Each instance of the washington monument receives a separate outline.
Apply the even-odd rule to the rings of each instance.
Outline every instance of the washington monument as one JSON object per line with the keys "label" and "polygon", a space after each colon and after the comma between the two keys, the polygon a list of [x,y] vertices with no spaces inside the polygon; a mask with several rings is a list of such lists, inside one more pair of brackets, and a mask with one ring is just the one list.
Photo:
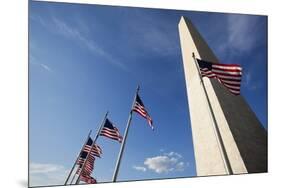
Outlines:
{"label": "washington monument", "polygon": [[195,27],[187,18],[182,17],[178,25],[183,63],[184,69],[190,116],[194,149],[196,165],[197,176],[219,175],[267,172],[267,132],[262,125],[243,97],[244,96],[231,94],[226,88],[215,79],[211,79],[204,77],[202,84],[195,62],[194,57],[211,62],[219,62],[216,56],[209,47]]}

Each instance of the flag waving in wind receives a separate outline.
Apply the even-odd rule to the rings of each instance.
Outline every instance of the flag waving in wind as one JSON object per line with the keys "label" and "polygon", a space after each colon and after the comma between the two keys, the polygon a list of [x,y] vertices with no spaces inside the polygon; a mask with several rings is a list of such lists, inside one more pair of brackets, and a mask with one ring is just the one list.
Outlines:
{"label": "flag waving in wind", "polygon": [[124,139],[121,145],[116,164],[113,176],[113,182],[117,182],[116,181],[118,175],[120,164],[124,150],[124,148],[127,138],[129,127],[131,124],[132,117],[133,113],[132,113],[133,111],[139,114],[143,117],[148,121],[148,123],[152,129],[153,131],[152,120],[144,106],[144,105],[138,94],[140,87],[138,86],[135,94],[132,108],[129,113],[129,117],[127,123],[127,124],[124,135]]}
{"label": "flag waving in wind", "polygon": [[229,64],[213,63],[202,60],[197,59],[197,60],[200,70],[202,77],[214,78],[218,80],[221,83],[232,93],[236,95],[240,95],[240,89],[242,73],[242,69],[240,65],[234,64]]}
{"label": "flag waving in wind", "polygon": [[[89,156],[87,159],[87,161],[86,158],[88,153],[87,153],[83,151],[81,157],[81,158],[78,162],[78,166],[79,164],[76,174],[80,175],[79,174],[81,173],[81,175],[86,174],[86,175],[90,175],[92,172],[94,168],[94,163],[95,159],[93,155],[91,153]],[[83,172],[81,172],[81,171],[84,164],[84,167]],[[86,161],[85,163],[85,159]]]}
{"label": "flag waving in wind", "polygon": [[89,184],[96,184],[97,183],[96,179],[88,175],[86,175],[82,174],[80,178],[81,180],[82,181],[83,181]]}
{"label": "flag waving in wind", "polygon": [[92,143],[93,145],[93,139],[92,141],[91,137],[89,137],[81,152],[79,156],[79,158],[77,162],[78,165],[79,163],[80,167],[85,161],[89,152],[91,149]]}
{"label": "flag waving in wind", "polygon": [[91,151],[91,155],[98,157],[101,157],[102,151],[102,149],[96,144],[93,145],[93,141],[90,136],[89,138],[83,149],[83,151],[88,153],[89,152]]}
{"label": "flag waving in wind", "polygon": [[[84,168],[82,173],[85,173],[89,175],[92,173],[94,167],[94,163],[95,159],[94,157],[95,155],[93,151],[94,147],[93,147],[92,151],[91,149],[93,144],[93,140],[89,137],[86,143],[81,152],[78,160],[77,163],[79,166],[77,172],[77,174],[80,174],[82,169],[83,164],[84,166]],[[95,144],[94,146],[96,146]]]}
{"label": "flag waving in wind", "polygon": [[102,149],[96,144],[94,144],[91,152],[94,156],[99,157],[101,157],[102,151]]}
{"label": "flag waving in wind", "polygon": [[152,129],[153,130],[154,128],[152,124],[153,124],[152,119],[145,108],[145,107],[141,99],[137,93],[136,98],[132,111],[133,110],[135,112],[136,112],[147,120],[149,125]]}
{"label": "flag waving in wind", "polygon": [[119,141],[121,144],[122,140],[122,136],[120,134],[118,129],[114,126],[112,122],[107,119],[106,119],[103,127],[100,133],[100,136],[104,136],[112,139],[115,140]]}

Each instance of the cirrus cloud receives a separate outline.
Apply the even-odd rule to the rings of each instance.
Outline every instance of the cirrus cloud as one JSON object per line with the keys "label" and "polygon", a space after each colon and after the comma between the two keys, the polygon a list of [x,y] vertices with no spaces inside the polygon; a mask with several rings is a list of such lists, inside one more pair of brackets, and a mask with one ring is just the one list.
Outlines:
{"label": "cirrus cloud", "polygon": [[30,168],[29,172],[30,174],[30,182],[29,186],[40,186],[45,185],[43,186],[52,185],[62,185],[64,182],[68,172],[70,171],[64,167],[64,166],[56,164],[46,163],[41,163],[31,162],[29,166]]}
{"label": "cirrus cloud", "polygon": [[52,172],[59,171],[64,168],[63,166],[59,165],[52,164],[36,163],[31,163],[30,166],[30,173],[34,174],[43,173],[48,173]]}
{"label": "cirrus cloud", "polygon": [[141,166],[133,166],[133,167],[135,170],[145,172],[147,169],[145,167]]}

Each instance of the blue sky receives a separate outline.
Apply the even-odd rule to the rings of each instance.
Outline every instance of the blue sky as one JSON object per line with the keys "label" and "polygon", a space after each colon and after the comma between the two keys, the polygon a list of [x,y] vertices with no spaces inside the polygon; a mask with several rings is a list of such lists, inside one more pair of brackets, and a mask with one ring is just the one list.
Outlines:
{"label": "blue sky", "polygon": [[[267,127],[267,18],[262,16],[254,16],[183,11],[103,6],[39,2],[30,2],[29,13],[29,95],[30,181],[31,185],[62,185],[90,129],[93,129],[93,137],[105,113],[109,109],[109,117],[116,125],[123,134],[137,84],[141,84],[140,95],[154,121],[155,131],[152,131],[144,119],[134,114],[118,178],[118,181],[163,178],[196,176],[188,108],[188,103],[185,86],[178,31],[177,26],[181,16],[187,16],[194,24],[213,50],[222,63],[239,63],[243,68],[243,79],[241,92],[266,129]],[[106,182],[111,181],[120,144],[100,136],[97,142],[103,149],[102,158],[96,160],[93,176],[100,182]]]}

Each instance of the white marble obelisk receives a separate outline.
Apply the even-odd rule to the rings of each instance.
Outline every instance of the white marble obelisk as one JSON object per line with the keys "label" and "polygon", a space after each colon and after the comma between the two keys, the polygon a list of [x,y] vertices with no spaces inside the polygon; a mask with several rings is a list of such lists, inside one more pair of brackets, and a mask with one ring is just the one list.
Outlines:
{"label": "white marble obelisk", "polygon": [[[210,107],[207,102],[206,98],[192,54],[193,52],[197,58],[213,62],[220,62],[199,33],[190,21],[186,18],[182,17],[178,25],[180,38],[180,42],[185,75],[186,84],[188,99],[194,149],[197,175],[200,176],[249,173],[256,172],[267,172],[267,131],[263,128],[261,124],[242,96],[236,96],[232,94],[216,80],[207,78],[203,78],[204,83],[206,90],[217,125],[219,132],[217,132],[211,114]],[[223,155],[222,146],[219,141],[218,134],[221,136],[226,156]],[[226,166],[226,160],[228,161],[231,169],[231,174]]]}

